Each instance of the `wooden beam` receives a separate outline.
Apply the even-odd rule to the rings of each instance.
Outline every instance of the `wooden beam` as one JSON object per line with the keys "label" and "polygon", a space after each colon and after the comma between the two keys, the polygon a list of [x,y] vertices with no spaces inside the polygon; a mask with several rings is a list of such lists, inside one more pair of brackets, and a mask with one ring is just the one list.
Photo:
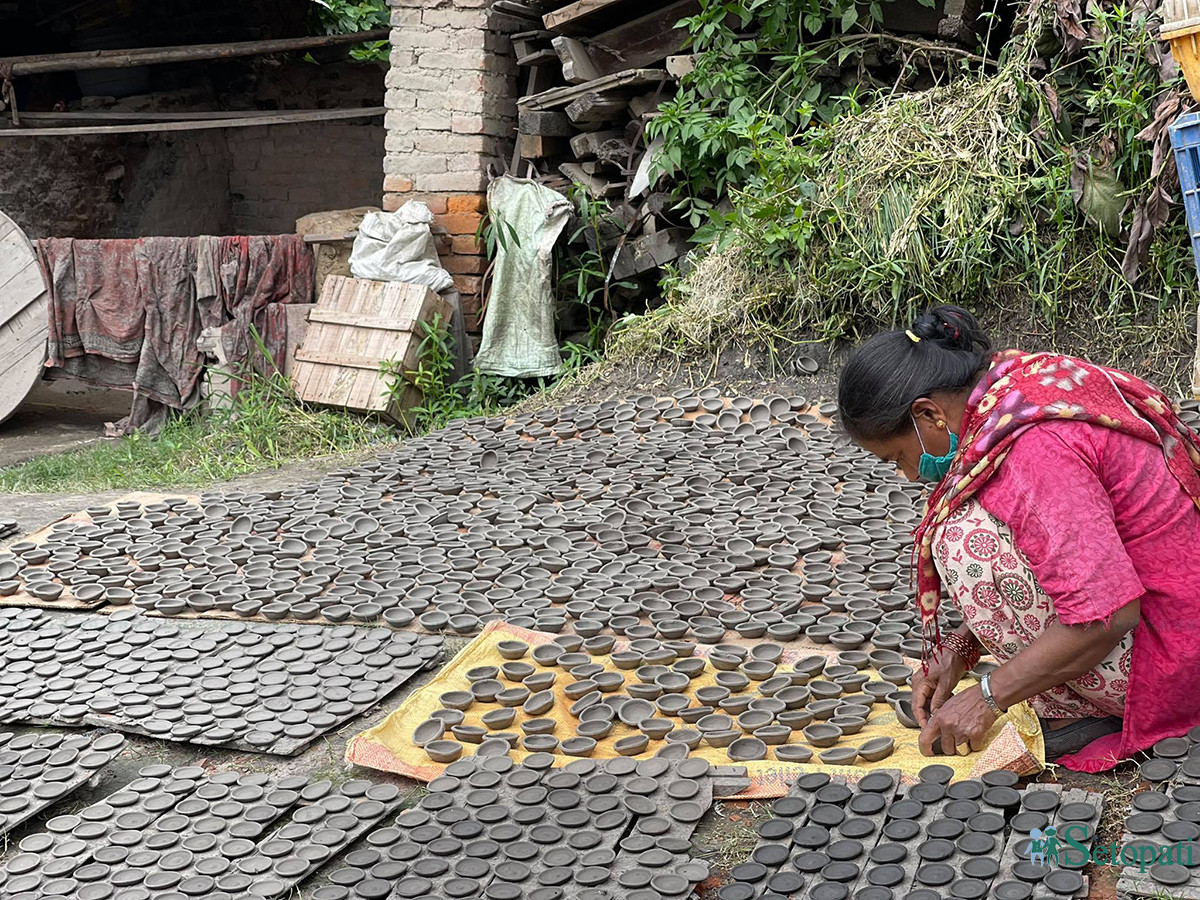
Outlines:
{"label": "wooden beam", "polygon": [[628,104],[630,113],[635,119],[656,114],[662,102],[670,98],[673,93],[665,93],[658,91],[653,91],[638,95],[629,99]]}
{"label": "wooden beam", "polygon": [[303,236],[303,242],[313,244],[336,242],[353,240],[359,235],[357,231],[349,232],[321,234],[307,234]]}
{"label": "wooden beam", "polygon": [[562,64],[564,80],[569,84],[582,84],[612,73],[600,71],[592,61],[584,44],[570,37],[559,36],[550,41]]}
{"label": "wooden beam", "polygon": [[629,166],[634,153],[632,149],[622,136],[616,136],[604,142],[598,147],[595,155],[598,160],[623,167]]}
{"label": "wooden beam", "polygon": [[691,232],[685,228],[668,228],[630,241],[624,246],[613,268],[613,279],[621,279],[644,273],[672,262],[686,254],[689,248],[688,238]]}
{"label": "wooden beam", "polygon": [[237,118],[121,125],[102,125],[71,127],[0,128],[0,137],[33,137],[160,133],[280,125],[309,122],[342,120],[383,116],[387,110],[383,107],[372,107],[360,109],[318,110]]}
{"label": "wooden beam", "polygon": [[153,112],[109,110],[101,111],[86,110],[82,111],[40,112],[21,111],[21,121],[36,122],[95,122],[99,123],[200,121],[220,119],[249,118],[285,113],[292,114],[325,111],[321,110],[290,109],[286,110],[230,110],[175,112]]}
{"label": "wooden beam", "polygon": [[590,125],[612,122],[622,118],[627,106],[626,100],[619,96],[614,97],[596,92],[589,92],[571,102],[566,108],[567,117],[577,126]]}
{"label": "wooden beam", "polygon": [[574,100],[589,93],[600,93],[621,88],[630,88],[661,83],[669,78],[665,71],[658,69],[633,69],[606,76],[583,84],[554,88],[535,95],[522,97],[518,101],[518,110],[547,110],[565,107]]}
{"label": "wooden beam", "polygon": [[55,54],[31,55],[0,58],[0,69],[10,65],[12,75],[26,75],[56,72],[122,68],[152,64],[244,57],[382,40],[390,38],[390,28],[347,34],[313,36],[244,42],[117,50],[102,50]]}
{"label": "wooden beam", "polygon": [[697,55],[690,54],[670,56],[666,58],[665,67],[668,73],[678,78],[680,78],[694,71],[696,66]]}
{"label": "wooden beam", "polygon": [[538,135],[552,137],[569,137],[574,135],[578,132],[564,112],[552,111],[543,111],[518,109],[518,130],[519,134]]}
{"label": "wooden beam", "polygon": [[569,149],[566,139],[562,137],[550,137],[538,135],[518,134],[519,149],[520,157],[524,159],[540,159],[566,156]]}
{"label": "wooden beam", "polygon": [[630,68],[643,68],[660,62],[683,49],[688,35],[686,29],[676,27],[676,23],[682,19],[696,14],[700,11],[699,0],[678,0],[670,5],[608,30],[585,41],[588,54],[601,76]]}
{"label": "wooden beam", "polygon": [[622,138],[621,133],[614,130],[609,131],[589,132],[582,133],[571,138],[570,143],[571,150],[576,159],[586,159],[595,157],[601,146],[609,141]]}

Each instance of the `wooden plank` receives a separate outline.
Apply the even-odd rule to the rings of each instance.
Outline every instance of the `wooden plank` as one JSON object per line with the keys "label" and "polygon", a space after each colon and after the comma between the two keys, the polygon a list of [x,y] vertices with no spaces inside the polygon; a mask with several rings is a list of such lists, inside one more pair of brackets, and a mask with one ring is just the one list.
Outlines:
{"label": "wooden plank", "polygon": [[519,134],[536,135],[550,137],[570,137],[576,134],[578,130],[573,125],[565,113],[556,111],[541,111],[518,109],[518,130]]}
{"label": "wooden plank", "polygon": [[567,117],[577,126],[590,125],[613,122],[623,118],[628,102],[622,97],[615,97],[596,92],[589,92],[571,102],[566,108]]}
{"label": "wooden plank", "polygon": [[364,118],[383,116],[387,111],[385,107],[369,107],[358,109],[314,110],[292,113],[288,112],[250,117],[122,125],[101,125],[72,127],[20,128],[0,128],[0,137],[34,137],[115,134],[135,134],[194,131],[231,128],[239,128]]}
{"label": "wooden plank", "polygon": [[299,361],[334,366],[345,366],[373,371],[378,371],[381,362],[379,358],[371,356],[357,356],[341,353],[331,354],[319,351],[307,351],[302,348],[296,351],[295,359]]}
{"label": "wooden plank", "polygon": [[604,15],[612,16],[618,15],[620,10],[631,5],[626,0],[576,0],[546,14],[541,18],[547,29],[566,34],[581,34],[593,29],[594,24],[588,21]]}
{"label": "wooden plank", "polygon": [[576,39],[564,36],[559,36],[552,39],[551,44],[562,64],[564,80],[569,84],[582,84],[599,78],[608,73],[600,70],[592,60],[585,45]]}
{"label": "wooden plank", "polygon": [[544,48],[517,58],[516,63],[520,66],[525,67],[543,65],[558,61],[558,57],[555,51],[549,48]]}
{"label": "wooden plank", "polygon": [[538,111],[563,108],[577,98],[589,93],[601,93],[622,88],[632,88],[661,83],[669,78],[665,71],[657,69],[634,69],[612,74],[583,84],[554,88],[535,95],[523,97],[518,101],[518,108]]}
{"label": "wooden plank", "polygon": [[684,48],[688,35],[687,30],[676,26],[680,20],[700,12],[699,0],[679,0],[669,5],[617,26],[586,41],[589,56],[601,75],[610,74],[630,68],[644,68],[660,62]]}
{"label": "wooden plank", "polygon": [[622,279],[647,272],[678,259],[689,250],[688,239],[690,232],[685,228],[669,228],[639,238],[626,244],[623,248],[613,269],[613,278]]}
{"label": "wooden plank", "polygon": [[313,310],[309,314],[309,323],[324,323],[336,325],[348,325],[387,331],[410,332],[415,326],[415,322],[411,319],[396,319],[383,315],[373,315],[368,313],[352,312],[346,312],[318,308]]}
{"label": "wooden plank", "polygon": [[571,146],[564,137],[547,137],[539,135],[532,135],[518,134],[519,152],[522,159],[540,159],[567,156]]}
{"label": "wooden plank", "polygon": [[200,60],[227,59],[374,41],[389,40],[390,29],[382,28],[363,32],[256,41],[165,47],[86,51],[67,53],[17,56],[0,58],[0,69],[9,64],[13,76],[59,72],[122,68],[152,64]]}
{"label": "wooden plank", "polygon": [[4,421],[19,407],[42,374],[42,365],[45,359],[48,330],[48,296],[33,247],[19,227],[0,211],[0,234],[4,235],[0,245],[0,263],[7,276],[0,288],[0,422]]}
{"label": "wooden plank", "polygon": [[[180,112],[159,112],[96,110],[49,112],[38,112],[20,111],[21,121],[43,122],[163,122],[255,117],[270,111],[257,110],[227,110]],[[309,111],[295,109],[287,112],[302,112]]]}
{"label": "wooden plank", "polygon": [[607,131],[587,132],[576,135],[570,141],[571,152],[579,160],[595,157],[600,147],[609,141],[621,139],[621,133],[614,130]]}

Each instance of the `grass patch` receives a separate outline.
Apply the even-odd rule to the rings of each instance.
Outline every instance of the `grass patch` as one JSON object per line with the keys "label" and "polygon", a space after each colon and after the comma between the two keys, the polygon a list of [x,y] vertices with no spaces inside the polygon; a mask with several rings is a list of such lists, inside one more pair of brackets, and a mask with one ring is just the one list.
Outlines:
{"label": "grass patch", "polygon": [[247,379],[230,407],[205,414],[196,411],[174,418],[154,437],[138,434],[78,451],[42,457],[0,471],[0,491],[32,493],[122,491],[202,487],[231,478],[273,468],[300,459],[340,455],[395,440],[395,431],[380,422],[350,413],[309,407],[297,400],[286,378],[278,374],[270,377],[257,375]]}

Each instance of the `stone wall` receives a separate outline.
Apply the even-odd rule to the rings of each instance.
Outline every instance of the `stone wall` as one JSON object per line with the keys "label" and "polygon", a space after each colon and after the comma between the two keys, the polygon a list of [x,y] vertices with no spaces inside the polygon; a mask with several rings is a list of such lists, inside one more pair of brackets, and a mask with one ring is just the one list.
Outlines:
{"label": "stone wall", "polygon": [[388,0],[392,8],[391,66],[386,78],[386,104],[383,208],[393,211],[412,198],[427,203],[434,215],[442,262],[455,279],[471,331],[476,328],[486,258],[474,238],[486,209],[485,196],[489,165],[503,166],[502,160],[511,154],[516,122],[516,68],[508,38],[488,26],[485,0]]}
{"label": "stone wall", "polygon": [[0,208],[15,220],[32,239],[48,237],[102,238],[213,233],[227,233],[234,225],[228,190],[228,154],[219,131],[166,135],[134,135],[57,138],[0,138]]}
{"label": "stone wall", "polygon": [[379,198],[379,167],[383,160],[384,128],[365,119],[362,123],[352,121],[231,129],[227,137],[231,160],[228,181],[235,232],[243,235],[294,232],[296,219],[315,211],[377,205]]}
{"label": "stone wall", "polygon": [[[322,210],[379,204],[385,132],[378,118],[277,126],[162,133],[0,139],[0,206],[34,238],[51,236],[101,238],[173,235],[293,232],[297,217]],[[87,98],[85,109],[154,112],[209,110],[276,110],[383,106],[385,65],[342,62],[317,65],[298,59],[265,61],[257,58],[192,65],[186,87],[120,99]]]}

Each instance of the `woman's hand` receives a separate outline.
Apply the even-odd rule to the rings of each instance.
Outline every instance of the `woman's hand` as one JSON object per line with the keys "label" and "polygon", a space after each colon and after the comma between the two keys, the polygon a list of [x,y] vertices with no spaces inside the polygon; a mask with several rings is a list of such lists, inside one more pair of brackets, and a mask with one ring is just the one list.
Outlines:
{"label": "woman's hand", "polygon": [[919,725],[923,728],[927,725],[933,714],[949,700],[954,689],[966,672],[965,660],[955,653],[943,647],[934,652],[926,674],[919,668],[914,674],[911,680],[912,688],[912,702],[914,714]]}
{"label": "woman's hand", "polygon": [[933,756],[940,745],[942,753],[956,755],[958,746],[969,745],[972,752],[984,749],[986,736],[997,718],[986,702],[979,686],[974,686],[951,697],[940,705],[924,725],[919,740],[920,752],[926,756]]}

